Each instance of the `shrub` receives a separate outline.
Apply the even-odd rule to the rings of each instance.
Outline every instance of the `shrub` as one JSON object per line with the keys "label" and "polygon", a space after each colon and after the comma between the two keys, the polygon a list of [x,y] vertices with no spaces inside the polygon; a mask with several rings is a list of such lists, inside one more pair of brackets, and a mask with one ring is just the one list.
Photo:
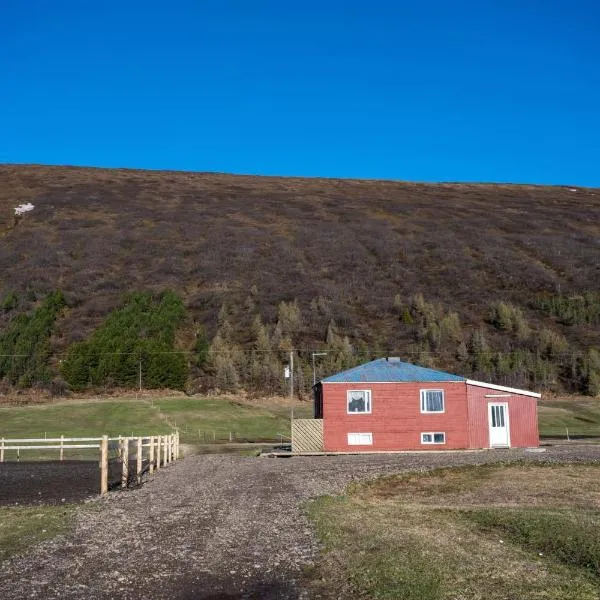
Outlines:
{"label": "shrub", "polygon": [[18,303],[18,298],[17,294],[13,291],[6,293],[6,295],[0,304],[0,308],[6,312],[8,312],[16,308]]}

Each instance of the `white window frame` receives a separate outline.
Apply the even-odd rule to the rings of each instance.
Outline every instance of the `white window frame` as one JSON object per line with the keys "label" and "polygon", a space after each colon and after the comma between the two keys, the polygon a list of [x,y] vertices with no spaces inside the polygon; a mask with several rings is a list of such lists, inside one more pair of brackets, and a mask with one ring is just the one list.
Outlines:
{"label": "white window frame", "polygon": [[[354,389],[352,390],[347,390],[346,406],[347,410],[347,414],[352,415],[363,415],[372,413],[372,397],[371,390],[361,389]],[[368,410],[360,412],[354,411],[349,411],[350,398],[350,394],[360,392],[366,394],[366,402],[368,406]]]}
{"label": "white window frame", "polygon": [[[439,389],[428,388],[426,389],[420,389],[420,412],[423,414],[441,414],[445,413],[445,390]],[[442,411],[434,411],[426,410],[426,392],[442,392]]]}
{"label": "white window frame", "polygon": [[[373,434],[370,432],[354,432],[347,434],[347,444],[350,446],[362,446],[373,445]],[[367,441],[351,441],[351,436],[368,436]]]}
{"label": "white window frame", "polygon": [[[441,445],[446,444],[446,437],[445,432],[435,431],[437,432],[421,432],[421,444],[428,445]],[[435,435],[443,435],[444,437],[443,442],[435,442]],[[424,435],[430,435],[432,441],[424,441]]]}

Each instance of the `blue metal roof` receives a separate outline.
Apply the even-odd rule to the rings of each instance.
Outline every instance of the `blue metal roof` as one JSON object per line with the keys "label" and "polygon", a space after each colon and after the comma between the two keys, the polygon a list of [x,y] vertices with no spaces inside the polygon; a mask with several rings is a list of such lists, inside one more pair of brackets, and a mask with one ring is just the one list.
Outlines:
{"label": "blue metal roof", "polygon": [[322,383],[341,383],[346,382],[350,383],[371,382],[455,382],[466,381],[466,378],[452,374],[422,367],[401,361],[399,358],[391,357],[375,360],[323,379]]}

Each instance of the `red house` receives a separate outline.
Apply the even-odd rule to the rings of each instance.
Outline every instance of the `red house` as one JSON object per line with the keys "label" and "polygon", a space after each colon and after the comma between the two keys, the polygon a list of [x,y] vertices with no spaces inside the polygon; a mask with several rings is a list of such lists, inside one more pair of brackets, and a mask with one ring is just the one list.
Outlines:
{"label": "red house", "polygon": [[410,364],[391,357],[376,360],[324,379],[314,387],[315,405],[314,419],[322,419],[322,450],[334,452],[460,449],[522,447],[535,447],[539,445],[537,410],[538,393],[470,380],[463,377]]}

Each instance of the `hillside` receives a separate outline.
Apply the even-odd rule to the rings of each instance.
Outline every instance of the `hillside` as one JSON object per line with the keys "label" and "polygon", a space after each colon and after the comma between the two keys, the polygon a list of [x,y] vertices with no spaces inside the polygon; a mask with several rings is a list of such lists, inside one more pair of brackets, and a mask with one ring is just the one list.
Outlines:
{"label": "hillside", "polygon": [[[289,345],[300,349],[301,383],[306,390],[311,376],[309,351],[329,349],[333,355],[353,354],[339,363],[329,356],[319,360],[325,372],[381,352],[459,372],[478,373],[502,382],[580,389],[595,358],[589,351],[600,346],[600,317],[596,316],[600,278],[600,189],[505,185],[419,184],[397,182],[237,176],[215,174],[0,165],[0,326],[5,329],[16,315],[32,310],[48,292],[63,291],[67,306],[57,321],[50,342],[53,367],[73,342],[87,339],[129,292],[174,290],[183,300],[188,315],[178,334],[176,348],[190,352],[201,327],[210,342],[219,331],[211,363],[193,375],[198,385],[224,367],[217,358],[243,365],[251,350],[283,352]],[[590,292],[586,315],[574,320],[549,307],[554,300],[577,303]],[[552,366],[552,373],[538,367],[512,355],[522,350]],[[15,221],[14,207],[30,201],[35,208]],[[265,379],[272,388],[281,383],[275,367]],[[241,372],[220,386],[244,384]],[[499,301],[509,310],[504,323],[497,310]],[[471,360],[477,353],[490,356],[488,363]]]}

